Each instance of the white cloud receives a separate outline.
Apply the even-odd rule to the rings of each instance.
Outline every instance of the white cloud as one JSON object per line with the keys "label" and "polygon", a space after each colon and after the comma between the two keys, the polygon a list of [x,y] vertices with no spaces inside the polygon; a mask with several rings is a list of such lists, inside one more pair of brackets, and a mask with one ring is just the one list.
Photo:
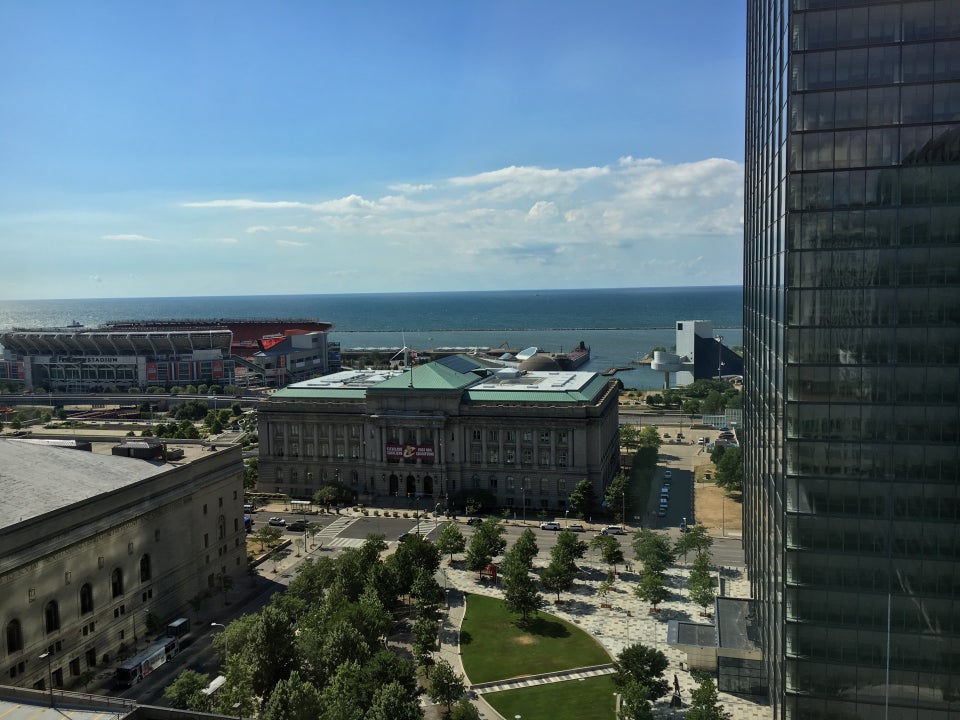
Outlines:
{"label": "white cloud", "polygon": [[536,221],[552,219],[558,216],[558,212],[555,203],[548,201],[537,201],[530,209],[527,214],[526,219],[530,221]]}
{"label": "white cloud", "polygon": [[252,226],[247,228],[246,228],[245,232],[251,234],[259,233],[264,232],[268,232],[272,229],[267,226]]}
{"label": "white cloud", "polygon": [[223,208],[246,209],[285,209],[303,207],[308,207],[306,204],[294,201],[259,201],[251,199],[225,199],[221,200],[201,201],[183,203],[183,207],[200,208]]}
{"label": "white cloud", "polygon": [[399,183],[387,186],[389,190],[405,194],[418,194],[426,191],[435,189],[436,186],[432,184],[421,184],[417,185],[405,183]]}
{"label": "white cloud", "polygon": [[159,240],[138,234],[109,234],[100,236],[101,240],[128,242],[150,242],[152,243],[159,242]]}
{"label": "white cloud", "polygon": [[283,247],[303,247],[308,245],[308,243],[289,240],[277,240],[276,245]]}

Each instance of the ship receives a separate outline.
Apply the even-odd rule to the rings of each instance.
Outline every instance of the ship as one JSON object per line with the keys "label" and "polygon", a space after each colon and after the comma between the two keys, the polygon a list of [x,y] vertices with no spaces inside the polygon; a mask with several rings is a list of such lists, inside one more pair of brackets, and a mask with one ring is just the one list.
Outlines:
{"label": "ship", "polygon": [[575,370],[588,362],[591,358],[591,349],[581,340],[577,346],[572,351],[565,353],[561,352],[551,354],[551,356],[562,370]]}

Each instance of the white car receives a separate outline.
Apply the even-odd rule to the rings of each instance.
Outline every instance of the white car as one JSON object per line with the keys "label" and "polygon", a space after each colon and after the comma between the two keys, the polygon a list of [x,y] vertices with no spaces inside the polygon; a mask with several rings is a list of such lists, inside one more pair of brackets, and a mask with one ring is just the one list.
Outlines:
{"label": "white car", "polygon": [[626,535],[626,532],[621,527],[617,526],[607,526],[600,531],[600,535]]}
{"label": "white car", "polygon": [[669,470],[665,470],[663,476],[665,480],[667,480],[672,478],[672,472]]}
{"label": "white car", "polygon": [[269,526],[279,526],[281,527],[286,526],[286,520],[280,517],[271,517],[269,520]]}
{"label": "white car", "polygon": [[539,525],[541,530],[548,530],[559,531],[561,528],[560,523],[556,522],[544,522]]}

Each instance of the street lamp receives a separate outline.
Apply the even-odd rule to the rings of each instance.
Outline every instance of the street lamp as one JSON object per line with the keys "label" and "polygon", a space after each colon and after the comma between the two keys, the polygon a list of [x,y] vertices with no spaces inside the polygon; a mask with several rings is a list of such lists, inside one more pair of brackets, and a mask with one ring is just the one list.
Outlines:
{"label": "street lamp", "polygon": [[211,627],[219,627],[223,630],[224,634],[224,672],[226,669],[228,658],[228,639],[225,633],[226,629],[226,626],[220,623],[215,622],[211,622]]}
{"label": "street lamp", "polygon": [[526,508],[525,499],[525,482],[522,481],[521,485],[522,501],[522,513],[523,525],[526,526],[525,513]]}
{"label": "street lamp", "polygon": [[51,658],[51,653],[48,650],[40,655],[38,659],[46,659],[48,668],[49,694],[50,707],[54,707],[53,683],[52,679]]}
{"label": "street lamp", "polygon": [[717,379],[720,380],[722,379],[722,346],[723,336],[715,336],[718,344],[718,372]]}

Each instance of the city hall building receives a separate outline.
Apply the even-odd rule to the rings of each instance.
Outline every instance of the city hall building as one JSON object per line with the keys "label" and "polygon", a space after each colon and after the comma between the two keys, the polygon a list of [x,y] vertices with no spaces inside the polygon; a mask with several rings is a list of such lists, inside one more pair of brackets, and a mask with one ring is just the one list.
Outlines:
{"label": "city hall building", "polygon": [[147,624],[150,617],[161,623],[191,612],[191,601],[225,591],[247,571],[243,512],[242,461],[239,445],[212,452],[197,444],[168,444],[146,439],[120,443],[27,440],[0,438],[0,563],[0,671],[3,684],[30,687],[77,687],[87,671],[113,670],[120,656],[144,649],[153,639]]}
{"label": "city hall building", "polygon": [[[309,498],[325,484],[340,483],[350,487],[359,502],[372,503],[404,499],[463,513],[462,502],[472,494],[482,495],[501,508],[562,513],[576,484],[585,479],[591,482],[599,499],[619,468],[617,381],[589,372],[490,367],[462,354],[401,371],[354,370],[294,384],[273,394],[259,406],[259,489],[263,492],[288,494],[297,498]],[[536,365],[543,360],[538,356],[527,363]]]}

